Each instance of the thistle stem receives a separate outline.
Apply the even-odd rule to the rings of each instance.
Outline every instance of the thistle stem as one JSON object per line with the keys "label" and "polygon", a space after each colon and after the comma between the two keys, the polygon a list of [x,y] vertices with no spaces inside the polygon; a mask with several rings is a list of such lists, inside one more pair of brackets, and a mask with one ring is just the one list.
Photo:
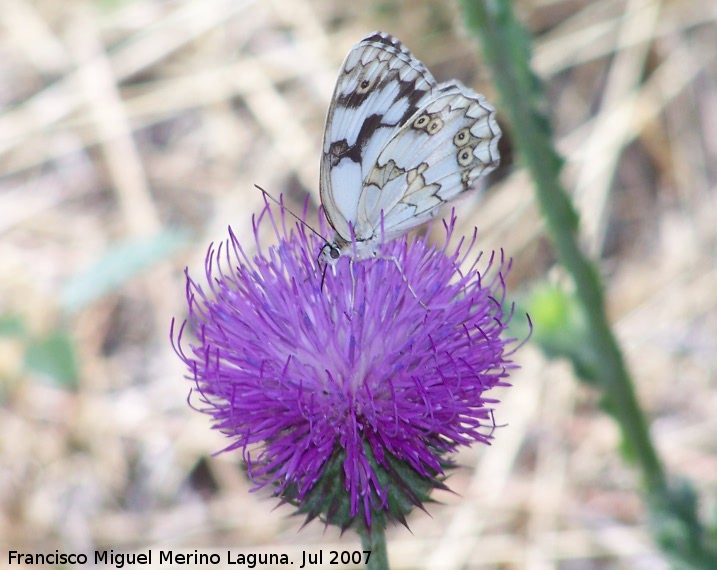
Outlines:
{"label": "thistle stem", "polygon": [[645,417],[639,404],[619,346],[610,326],[606,313],[603,286],[596,267],[581,250],[578,243],[579,224],[577,215],[559,179],[563,162],[553,146],[549,122],[543,111],[545,100],[539,81],[530,68],[530,51],[527,31],[513,16],[511,0],[461,0],[466,24],[482,41],[485,59],[493,69],[496,84],[501,95],[504,108],[516,130],[513,138],[536,186],[536,193],[560,262],[573,278],[577,297],[583,308],[589,324],[589,340],[599,366],[595,367],[593,380],[601,387],[609,405],[609,410],[619,423],[627,446],[642,473],[656,541],[678,568],[713,568],[717,553],[717,529],[703,525],[699,516],[697,497],[691,484],[670,485],[663,465],[651,440]]}
{"label": "thistle stem", "polygon": [[363,550],[370,552],[369,560],[366,565],[367,570],[389,570],[388,558],[385,534],[385,530],[377,525],[375,528],[367,529],[362,529],[359,533],[361,540]]}
{"label": "thistle stem", "polygon": [[495,80],[503,99],[505,110],[519,130],[515,139],[525,163],[534,178],[537,195],[560,261],[573,278],[576,286],[576,294],[588,316],[592,346],[602,365],[596,371],[597,378],[609,398],[628,445],[638,460],[647,489],[651,494],[660,495],[666,492],[667,485],[663,468],[650,439],[645,418],[636,398],[631,379],[625,367],[621,352],[606,317],[602,285],[594,266],[581,251],[577,243],[578,217],[558,178],[562,162],[546,135],[550,130],[547,121],[536,108],[536,80],[529,67],[527,55],[524,51],[524,31],[512,21],[510,2],[463,0],[463,5],[467,23],[483,40],[485,57],[496,71]]}

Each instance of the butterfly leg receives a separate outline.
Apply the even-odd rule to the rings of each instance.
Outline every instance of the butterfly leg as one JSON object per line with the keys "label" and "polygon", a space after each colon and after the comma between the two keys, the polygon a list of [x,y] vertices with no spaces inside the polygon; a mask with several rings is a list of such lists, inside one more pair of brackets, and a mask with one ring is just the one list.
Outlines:
{"label": "butterfly leg", "polygon": [[[402,269],[398,259],[394,256],[382,256],[381,259],[390,260],[396,267],[400,274],[403,281],[411,294],[421,307],[428,311],[429,307],[420,299],[412,287]],[[354,268],[356,261],[353,259],[349,259],[349,269],[351,276],[352,285],[351,294],[351,304],[354,304],[356,297],[356,278]]]}
{"label": "butterfly leg", "polygon": [[355,301],[356,297],[356,279],[354,271],[354,265],[355,263],[353,259],[349,259],[349,269],[351,276],[352,285],[351,296],[351,306],[354,306]]}
{"label": "butterfly leg", "polygon": [[385,256],[384,259],[391,260],[394,264],[398,270],[400,274],[402,279],[406,285],[408,289],[414,298],[419,303],[421,307],[428,311],[429,307],[419,298],[411,286],[406,276],[401,267],[397,258],[393,256]]}

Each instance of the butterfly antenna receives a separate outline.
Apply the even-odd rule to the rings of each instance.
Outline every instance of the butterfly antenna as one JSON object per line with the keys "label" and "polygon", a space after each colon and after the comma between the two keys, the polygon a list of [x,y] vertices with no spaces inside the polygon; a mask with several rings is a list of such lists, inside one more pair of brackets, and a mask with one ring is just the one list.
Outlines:
{"label": "butterfly antenna", "polygon": [[323,288],[325,280],[326,273],[328,265],[327,263],[324,263],[323,266],[321,283],[320,284],[320,291],[323,291]]}
{"label": "butterfly antenna", "polygon": [[288,213],[293,217],[300,223],[323,241],[327,244],[329,243],[322,235],[303,220],[288,208],[281,202],[276,199],[259,185],[255,184],[253,185],[264,194],[264,196],[279,206],[284,211]]}

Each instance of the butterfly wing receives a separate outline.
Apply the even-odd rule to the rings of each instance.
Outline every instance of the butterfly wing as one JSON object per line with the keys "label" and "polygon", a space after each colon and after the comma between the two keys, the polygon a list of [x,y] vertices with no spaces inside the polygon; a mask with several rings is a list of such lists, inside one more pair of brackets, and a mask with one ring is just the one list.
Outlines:
{"label": "butterfly wing", "polygon": [[364,182],[397,129],[404,125],[431,95],[436,82],[426,68],[395,38],[387,34],[376,32],[366,37],[349,52],[341,68],[326,121],[321,165],[320,184],[321,200],[330,223],[344,241],[351,241],[350,222],[354,227],[355,238],[363,239],[362,228],[358,221],[358,206]]}
{"label": "butterfly wing", "polygon": [[495,119],[495,110],[482,96],[456,81],[440,84],[424,102],[420,109],[399,128],[385,144],[365,179],[358,207],[358,226],[367,238],[379,231],[383,220],[384,239],[391,239],[416,227],[436,215],[444,203],[473,188],[478,178],[493,170],[499,163],[498,142],[502,133]]}

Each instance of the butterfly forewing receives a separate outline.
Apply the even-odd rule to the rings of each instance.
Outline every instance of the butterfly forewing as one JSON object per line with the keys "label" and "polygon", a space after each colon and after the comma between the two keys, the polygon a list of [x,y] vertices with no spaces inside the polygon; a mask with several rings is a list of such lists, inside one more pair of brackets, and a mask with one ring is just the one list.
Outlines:
{"label": "butterfly forewing", "polygon": [[416,60],[398,40],[385,34],[375,33],[366,37],[349,52],[341,68],[326,121],[321,168],[321,199],[330,222],[340,236],[350,241],[349,221],[356,227],[358,203],[363,182],[387,142],[399,127],[415,114],[421,100],[429,96],[436,83],[425,67]]}
{"label": "butterfly forewing", "polygon": [[341,69],[327,118],[321,167],[321,198],[328,220],[337,233],[337,243],[330,248],[334,260],[340,254],[349,252],[352,239],[359,245],[372,243],[380,237],[390,239],[408,231],[435,216],[444,203],[473,188],[478,178],[494,169],[499,161],[497,146],[501,133],[495,118],[495,111],[482,96],[456,81],[437,84],[426,68],[397,40],[389,35],[377,32],[366,37],[350,51]]}

